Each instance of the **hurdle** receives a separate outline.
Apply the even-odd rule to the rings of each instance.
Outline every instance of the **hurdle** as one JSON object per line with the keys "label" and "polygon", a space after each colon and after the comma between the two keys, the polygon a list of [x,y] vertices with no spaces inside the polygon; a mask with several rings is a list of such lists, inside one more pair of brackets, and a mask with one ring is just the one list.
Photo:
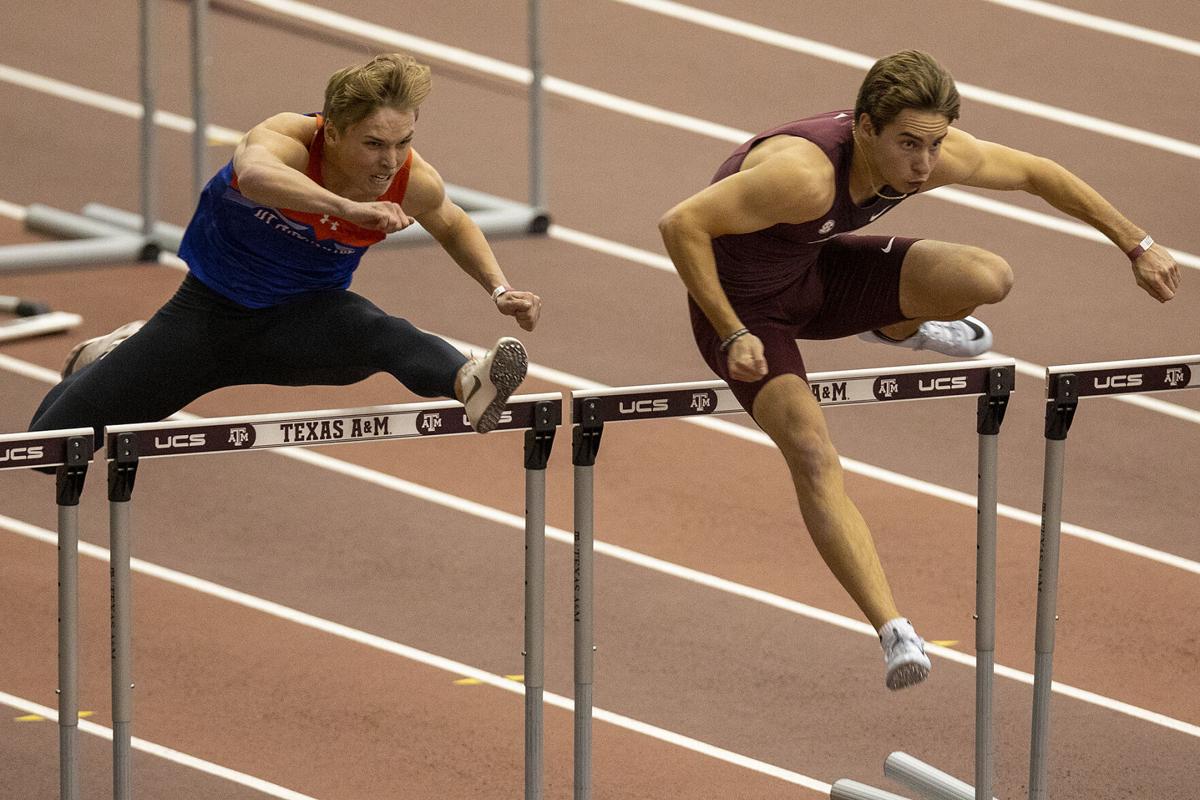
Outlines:
{"label": "hurdle", "polygon": [[1045,452],[1043,486],[1043,506],[1039,563],[1035,641],[1035,668],[1030,760],[1029,797],[1033,800],[1045,800],[1050,796],[1047,782],[1050,730],[1050,704],[1058,584],[1062,501],[1066,440],[1080,400],[1086,398],[1200,388],[1200,354],[1185,356],[1093,363],[1048,367],[1045,418]]}
{"label": "hurdle", "polygon": [[[930,365],[817,373],[809,377],[810,388],[822,407],[961,397],[978,397],[979,475],[977,590],[977,643],[981,667],[977,671],[977,783],[990,786],[992,658],[994,645],[995,541],[997,436],[1015,380],[1015,360],[1001,359]],[[729,388],[722,380],[688,383],[635,386],[573,392],[570,397],[573,448],[575,549],[574,556],[574,661],[575,683],[574,726],[574,800],[590,800],[592,791],[591,732],[595,645],[593,631],[594,609],[594,468],[605,423],[654,419],[745,413]],[[896,796],[883,793],[867,795],[846,793],[843,800],[887,800]],[[851,782],[848,793],[871,788]]]}
{"label": "hurdle", "polygon": [[[111,265],[126,262],[156,262],[162,252],[177,252],[182,230],[158,221],[158,194],[155,184],[160,158],[156,131],[155,4],[159,0],[139,0],[139,82],[141,107],[139,173],[140,214],[93,204],[92,213],[77,214],[40,204],[32,204],[26,209],[25,226],[28,230],[74,240],[0,246],[0,273]],[[545,174],[542,19],[542,0],[527,0],[527,39],[529,63],[528,166],[529,202],[523,203],[458,185],[446,184],[447,196],[467,213],[489,239],[512,238],[545,234],[550,225]],[[212,173],[205,166],[210,134],[222,144],[233,145],[238,141],[209,128],[206,111],[208,91],[205,69],[208,45],[209,0],[189,0],[190,88],[192,115],[191,157],[193,198],[197,197]],[[372,45],[407,50],[436,60],[447,58],[442,47],[377,26],[374,35],[358,33],[353,36]],[[243,0],[250,10],[269,20],[272,14],[329,27],[332,19],[350,19],[319,9],[302,9],[268,0]],[[433,243],[433,237],[418,224],[389,235],[380,246],[408,246]]]}
{"label": "hurdle", "polygon": [[[112,648],[112,691],[114,800],[129,800],[131,769],[132,676],[131,653],[131,496],[140,462],[157,458],[256,451],[271,448],[320,445],[468,434],[473,433],[461,404],[452,400],[424,403],[206,419],[194,422],[171,421],[106,427],[105,433],[110,521]],[[524,682],[525,686],[525,800],[541,800],[543,779],[544,605],[545,471],[563,406],[560,394],[522,395],[510,399],[495,431],[525,430],[524,458],[526,483]]]}
{"label": "hurdle", "polygon": [[56,467],[56,501],[58,510],[58,689],[60,800],[79,800],[78,735],[78,505],[88,467],[93,457],[94,446],[92,429],[86,428],[61,430],[0,435],[0,470],[8,470]]}
{"label": "hurdle", "polygon": [[0,343],[69,330],[79,325],[82,321],[82,317],[71,313],[51,310],[46,304],[14,296],[0,295],[0,312],[13,314],[17,318],[0,323]]}

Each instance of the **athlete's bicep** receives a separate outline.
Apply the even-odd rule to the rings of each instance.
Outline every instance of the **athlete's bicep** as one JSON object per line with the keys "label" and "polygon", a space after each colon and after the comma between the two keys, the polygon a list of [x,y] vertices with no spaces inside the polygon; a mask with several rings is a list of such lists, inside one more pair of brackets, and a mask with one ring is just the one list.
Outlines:
{"label": "athlete's bicep", "polygon": [[1043,160],[1038,157],[1026,152],[987,141],[975,140],[973,157],[970,163],[971,169],[954,182],[967,186],[1004,191],[1021,190],[1028,191],[1042,166]]}
{"label": "athlete's bicep", "polygon": [[817,218],[832,205],[832,180],[826,182],[821,175],[783,160],[770,159],[755,167],[735,173],[711,185],[682,203],[673,211],[712,237],[753,232],[781,223],[798,223]]}
{"label": "athlete's bicep", "polygon": [[295,169],[304,170],[308,160],[308,148],[315,133],[317,124],[315,118],[294,114],[278,114],[253,127],[239,142],[234,155],[234,170],[240,175],[256,164],[269,164],[278,162]]}

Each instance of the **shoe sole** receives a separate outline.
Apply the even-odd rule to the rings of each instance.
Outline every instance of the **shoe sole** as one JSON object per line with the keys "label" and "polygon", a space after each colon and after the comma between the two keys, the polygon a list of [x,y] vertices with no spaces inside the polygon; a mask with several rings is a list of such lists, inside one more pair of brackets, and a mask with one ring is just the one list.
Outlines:
{"label": "shoe sole", "polygon": [[930,671],[928,667],[920,663],[910,662],[896,667],[887,674],[886,683],[887,688],[894,691],[906,688],[924,681],[927,677]]}
{"label": "shoe sole", "polygon": [[524,379],[527,369],[527,354],[522,344],[515,339],[505,338],[497,345],[489,371],[489,379],[496,389],[496,395],[484,410],[475,429],[477,433],[487,433],[494,429],[499,422],[501,414],[509,398]]}

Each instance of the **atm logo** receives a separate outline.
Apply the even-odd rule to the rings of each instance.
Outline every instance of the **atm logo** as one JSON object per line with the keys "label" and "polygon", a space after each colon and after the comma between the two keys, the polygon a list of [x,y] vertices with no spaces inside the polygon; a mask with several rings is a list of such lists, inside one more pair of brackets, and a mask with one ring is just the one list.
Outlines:
{"label": "atm logo", "polygon": [[1173,367],[1166,371],[1165,382],[1169,387],[1176,388],[1187,381],[1183,367]]}
{"label": "atm logo", "polygon": [[37,460],[41,459],[45,457],[44,447],[40,445],[28,446],[11,447],[0,449],[0,463],[19,462]]}

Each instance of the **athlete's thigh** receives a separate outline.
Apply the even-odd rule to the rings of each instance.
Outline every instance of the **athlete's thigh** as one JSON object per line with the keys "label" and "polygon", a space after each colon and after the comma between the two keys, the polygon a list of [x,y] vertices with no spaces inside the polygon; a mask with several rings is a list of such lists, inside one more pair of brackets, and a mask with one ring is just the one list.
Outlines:
{"label": "athlete's thigh", "polygon": [[266,310],[257,334],[240,348],[237,377],[239,383],[264,383],[280,385],[347,384],[362,380],[379,370],[375,353],[391,337],[392,329],[409,323],[391,317],[362,296],[345,289],[311,293]]}
{"label": "athlete's thigh", "polygon": [[831,241],[823,248],[811,279],[802,288],[803,292],[820,294],[816,300],[808,299],[808,305],[817,304],[817,311],[807,319],[799,321],[801,339],[830,339],[843,337],[893,324],[906,318],[901,301],[902,274],[910,251],[921,240],[905,237],[845,235]]}
{"label": "athlete's thigh", "polygon": [[756,398],[761,390],[776,377],[783,375],[795,375],[803,380],[806,376],[804,361],[797,345],[795,327],[780,319],[778,305],[774,300],[755,307],[744,307],[736,309],[744,326],[762,342],[768,373],[758,381],[746,382],[735,379],[729,373],[727,353],[720,351],[720,338],[697,305],[688,298],[694,337],[703,358],[716,375],[726,382],[744,409],[753,416]]}
{"label": "athlete's thigh", "polygon": [[998,286],[1011,281],[1011,274],[1006,263],[1000,257],[978,247],[933,240],[920,240],[910,248],[904,260],[900,284],[900,305],[909,319],[934,317],[977,305],[982,301],[992,302],[991,295],[998,293],[1002,297],[1006,290],[1000,290]]}

